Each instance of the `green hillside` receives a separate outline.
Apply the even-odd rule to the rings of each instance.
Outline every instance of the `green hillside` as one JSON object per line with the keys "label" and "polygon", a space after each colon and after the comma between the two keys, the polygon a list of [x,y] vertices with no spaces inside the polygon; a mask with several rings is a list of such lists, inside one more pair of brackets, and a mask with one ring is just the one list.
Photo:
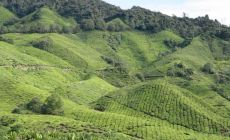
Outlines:
{"label": "green hillside", "polygon": [[[13,44],[2,41],[0,44],[1,52],[1,62],[0,66],[1,74],[1,116],[8,116],[18,120],[10,126],[21,124],[20,131],[9,135],[9,137],[26,137],[24,133],[28,133],[32,135],[36,130],[44,137],[53,137],[52,135],[67,137],[63,131],[63,127],[68,127],[64,130],[69,132],[68,137],[75,135],[78,137],[92,137],[102,139],[115,137],[122,139],[126,138],[135,139],[143,138],[146,139],[174,139],[175,131],[181,139],[191,138],[204,139],[227,139],[229,124],[229,101],[211,90],[207,85],[213,83],[213,78],[202,73],[199,68],[213,57],[211,53],[202,42],[199,38],[195,39],[190,46],[169,55],[163,59],[158,60],[157,54],[168,49],[162,41],[166,39],[174,39],[179,41],[183,41],[181,38],[169,31],[164,31],[157,34],[148,34],[140,32],[130,31],[117,33],[100,31],[95,31],[91,32],[83,32],[75,35],[46,34],[5,34],[2,38],[13,39]],[[34,97],[38,97],[43,100],[52,93],[59,94],[64,102],[65,115],[61,117],[53,117],[55,122],[49,121],[50,126],[46,124],[45,117],[31,113],[18,115],[10,113],[18,105],[29,102]],[[164,76],[169,65],[173,67],[175,62],[181,62],[194,69],[193,80],[189,81],[184,80],[184,83],[191,83],[186,88],[179,84],[183,81],[183,78],[171,77],[166,77],[161,80],[147,79],[145,73],[156,73],[157,68]],[[38,48],[35,44],[46,40],[52,41],[51,45]],[[211,54],[206,56],[198,55],[195,58],[195,52],[200,53],[202,47]],[[135,74],[143,72],[143,78],[154,82],[140,83],[142,80]],[[48,129],[51,125],[53,129],[60,129],[56,135],[52,129],[48,135],[43,130]],[[101,56],[106,56],[112,58],[115,63],[109,63]],[[112,43],[118,43],[116,51],[111,46]],[[41,124],[37,127],[31,130],[31,126],[37,123]],[[132,86],[119,89],[120,85],[124,86],[127,84]],[[8,131],[9,127],[4,126],[2,132]],[[115,62],[119,62],[125,64],[116,66]],[[203,61],[195,61],[199,56]],[[225,91],[229,90],[226,84]],[[221,102],[222,106],[215,105]],[[158,66],[152,68],[153,64]],[[36,120],[31,121],[35,116]],[[71,131],[76,128],[78,131]],[[111,134],[106,134],[110,130]],[[221,68],[221,62],[218,66]],[[174,57],[174,61],[170,60]],[[204,93],[204,88],[207,88]],[[199,87],[197,83],[200,82]],[[199,88],[203,84],[202,88]]]}
{"label": "green hillside", "polygon": [[55,32],[59,32],[63,31],[65,32],[69,32],[70,29],[74,29],[75,28],[77,24],[75,20],[72,18],[65,18],[59,15],[54,11],[53,11],[47,7],[42,7],[32,13],[23,17],[14,23],[13,25],[9,26],[9,30],[15,30],[19,31],[23,29],[25,31],[30,31],[35,32],[37,31],[42,32],[46,32],[50,31]]}
{"label": "green hillside", "polygon": [[172,17],[138,7],[134,7],[128,10],[124,10],[99,0],[46,1],[32,0],[13,1],[10,3],[6,0],[0,0],[0,40],[0,140],[111,140],[213,140],[230,140],[230,40],[230,28],[223,25],[206,17],[191,19],[187,17],[180,18]]}
{"label": "green hillside", "polygon": [[[109,96],[107,96],[97,103],[96,106],[105,105],[105,109],[107,106],[111,106],[110,103],[113,105],[120,104],[119,106],[124,106],[144,114],[149,117],[156,117],[174,124],[182,125],[182,126],[199,131],[204,131],[211,133],[217,133],[222,130],[226,128],[227,129],[229,123],[228,120],[221,117],[222,114],[217,114],[211,111],[214,111],[210,106],[187,91],[174,86],[169,85],[163,81],[156,81],[156,83],[165,83],[161,85],[159,84],[147,84],[141,85],[131,89],[125,90],[117,91],[118,94],[114,93]],[[114,111],[111,109],[117,109],[113,106],[109,111]],[[213,128],[208,127],[213,125]],[[201,121],[204,124],[200,124]],[[107,102],[106,97],[108,100]]]}
{"label": "green hillside", "polygon": [[13,18],[15,18],[15,15],[7,9],[0,5],[0,14],[1,12],[0,19],[0,25],[2,25],[4,23],[9,21]]}

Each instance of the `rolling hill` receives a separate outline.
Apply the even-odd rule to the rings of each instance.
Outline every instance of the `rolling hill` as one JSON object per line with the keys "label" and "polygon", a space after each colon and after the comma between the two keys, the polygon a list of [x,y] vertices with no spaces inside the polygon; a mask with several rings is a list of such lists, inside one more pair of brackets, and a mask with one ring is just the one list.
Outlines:
{"label": "rolling hill", "polygon": [[[91,0],[84,1],[80,0],[63,1],[49,0],[18,1],[14,0],[11,3],[5,0],[0,0],[0,30],[0,139],[7,140],[15,140],[34,139],[38,140],[89,139],[112,139],[121,140],[125,139],[136,140],[142,139],[153,140],[230,140],[230,50],[230,42],[228,38],[229,28],[205,17],[200,19],[180,18],[174,18],[138,7],[127,10],[123,10],[99,0],[95,1]],[[162,21],[169,21],[173,24],[167,25]],[[104,28],[97,28],[102,24]],[[183,29],[176,29],[184,25]],[[191,28],[199,28],[199,31]],[[9,23],[12,18],[14,22]],[[191,37],[190,31],[194,33]],[[189,34],[186,29],[190,29]]]}
{"label": "rolling hill", "polygon": [[9,10],[2,6],[0,6],[0,13],[1,13],[0,17],[1,15],[0,20],[0,25],[4,24],[4,23],[9,21],[14,18],[16,18],[16,16],[11,12]]}

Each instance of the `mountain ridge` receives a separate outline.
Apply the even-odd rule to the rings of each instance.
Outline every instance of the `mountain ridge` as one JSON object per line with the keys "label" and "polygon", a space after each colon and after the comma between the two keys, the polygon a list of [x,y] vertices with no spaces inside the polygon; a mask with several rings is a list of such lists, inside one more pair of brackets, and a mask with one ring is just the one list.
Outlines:
{"label": "mountain ridge", "polygon": [[[89,0],[85,1],[81,0],[58,1],[52,0],[46,0],[20,1],[14,0],[10,2],[6,0],[1,0],[2,5],[21,17],[29,14],[44,6],[46,6],[55,11],[62,16],[66,17],[71,17],[75,19],[79,24],[85,24],[84,20],[89,19],[95,22],[97,22],[93,20],[100,19],[104,20],[107,22],[112,20],[116,18],[120,18],[133,29],[141,30],[145,31],[158,32],[166,29],[170,29],[184,37],[189,37],[189,38],[200,35],[204,33],[214,35],[221,38],[225,39],[229,39],[229,27],[222,24],[216,20],[210,20],[207,14],[205,17],[199,17],[194,19],[186,17],[179,18],[177,17],[171,17],[163,14],[159,12],[155,12],[139,7],[135,6],[132,8],[127,10],[123,10],[118,7],[112,5],[100,0],[95,1],[93,0]],[[89,29],[94,29],[95,24],[90,26],[94,26]]]}

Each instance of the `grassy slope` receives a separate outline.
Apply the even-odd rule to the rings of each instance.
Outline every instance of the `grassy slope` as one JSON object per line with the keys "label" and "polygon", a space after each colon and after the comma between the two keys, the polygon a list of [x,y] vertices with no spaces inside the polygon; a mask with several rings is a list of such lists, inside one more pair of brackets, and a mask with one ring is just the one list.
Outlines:
{"label": "grassy slope", "polygon": [[[169,122],[173,124],[177,124],[194,130],[212,133],[220,133],[222,129],[227,129],[229,123],[228,120],[223,118],[220,114],[216,114],[212,108],[201,100],[196,97],[188,91],[179,88],[166,83],[163,81],[156,81],[153,83],[149,83],[118,91],[117,92],[103,98],[96,104],[101,104],[105,103],[105,106],[110,106],[112,105],[107,105],[115,102],[121,105],[137,111],[142,113],[150,117],[156,117]],[[113,110],[117,108],[113,106]],[[161,83],[163,84],[156,84]]]}
{"label": "grassy slope", "polygon": [[46,28],[50,27],[52,25],[59,25],[61,27],[75,27],[76,23],[76,21],[74,19],[70,18],[66,18],[62,17],[55,12],[46,7],[42,7],[34,12],[22,18],[17,22],[13,25],[12,24],[11,28],[17,28],[21,26],[34,27],[39,24]]}
{"label": "grassy slope", "polygon": [[0,14],[1,12],[0,17],[0,25],[1,25],[5,22],[10,20],[11,19],[15,17],[15,15],[7,9],[3,7],[0,5]]}
{"label": "grassy slope", "polygon": [[[9,44],[5,42],[0,42],[0,50],[1,54],[0,59],[0,94],[2,98],[0,98],[1,114],[11,115],[11,110],[17,105],[28,101],[33,97],[38,96],[43,99],[53,92],[62,95],[65,105],[65,116],[61,117],[56,117],[52,116],[53,122],[49,118],[50,125],[47,125],[47,117],[36,115],[12,115],[19,120],[16,123],[20,123],[29,128],[40,123],[45,126],[35,128],[42,132],[50,127],[54,127],[61,131],[64,123],[66,130],[72,132],[72,129],[78,129],[81,124],[81,131],[73,131],[74,133],[83,132],[93,134],[97,134],[97,137],[108,135],[105,132],[110,132],[121,139],[128,138],[163,139],[176,139],[175,134],[181,139],[224,139],[224,137],[218,135],[221,128],[226,129],[227,126],[223,124],[227,120],[220,113],[226,114],[226,109],[221,108],[218,112],[212,105],[211,99],[205,99],[205,98],[211,95],[204,96],[194,95],[186,90],[186,94],[182,93],[183,89],[172,85],[165,86],[161,85],[165,90],[158,92],[149,88],[146,89],[146,93],[142,97],[142,92],[139,87],[131,89],[129,93],[120,89],[117,93],[121,96],[116,97],[116,92],[112,92],[115,96],[113,100],[107,104],[105,112],[100,112],[90,109],[88,104],[96,101],[109,92],[117,90],[117,88],[111,85],[109,81],[102,80],[94,74],[95,70],[100,70],[111,66],[101,59],[101,56],[109,56],[126,64],[131,75],[135,73],[140,69],[156,60],[157,54],[161,51],[167,50],[167,47],[163,45],[163,40],[169,38],[181,41],[182,39],[173,33],[166,31],[153,35],[134,31],[130,32],[115,33],[94,31],[96,32],[86,32],[75,35],[43,34],[8,34],[3,36],[14,39],[14,44]],[[195,84],[198,80],[198,74],[202,75],[200,82],[212,82],[212,78],[205,76],[199,71],[199,67],[208,61],[213,59],[211,55],[206,56],[202,55],[208,51],[201,41],[197,37],[192,44],[192,45],[169,56],[157,63],[164,63],[151,69],[166,70],[168,65],[166,62],[170,60],[171,64],[177,61],[182,61],[196,70],[197,78],[189,89],[196,94]],[[53,48],[48,51],[37,49],[31,46],[31,41],[49,36],[54,42]],[[112,39],[115,44],[119,43],[117,50],[112,50],[110,39],[121,35],[121,42]],[[215,93],[210,94],[215,97],[215,100],[224,101],[227,107],[230,103]],[[163,79],[169,82],[178,82],[182,79],[170,78]],[[173,103],[172,107],[166,108],[158,111],[157,106],[161,108],[162,104],[168,106]],[[189,109],[185,112],[186,116],[181,116],[181,112],[184,107]],[[151,99],[155,99],[155,96],[160,98],[153,103]],[[197,59],[196,53],[201,53],[198,55],[203,61]],[[183,118],[181,121],[175,120],[179,116]],[[200,98],[204,99],[207,103],[203,103]],[[154,91],[159,94],[150,94]],[[160,93],[168,96],[160,96]],[[170,99],[170,102],[162,99]],[[147,100],[150,104],[144,104]],[[173,104],[175,100],[179,104]],[[180,111],[175,114],[175,110]],[[193,130],[199,130],[199,133]],[[216,134],[209,134],[207,132]]]}
{"label": "grassy slope", "polygon": [[[221,113],[227,118],[229,117],[229,113],[230,106],[229,101],[219,95],[211,89],[211,86],[216,84],[215,80],[215,76],[213,75],[204,74],[201,70],[204,64],[209,63],[213,63],[216,68],[216,71],[226,69],[228,69],[229,62],[228,60],[224,61],[215,60],[213,52],[210,51],[208,44],[199,37],[193,39],[192,43],[184,49],[180,49],[176,52],[169,55],[168,55],[162,59],[153,63],[148,67],[144,68],[144,73],[154,73],[155,71],[159,71],[166,74],[168,68],[173,66],[176,63],[181,63],[185,65],[186,67],[191,68],[195,71],[192,77],[193,80],[191,81],[186,80],[182,78],[168,77],[165,79],[168,81],[172,84],[176,84],[191,91],[192,92],[197,95],[208,103],[215,108],[215,111]],[[222,86],[225,90],[226,94],[230,93],[229,89],[227,88],[228,84]],[[216,49],[220,49],[221,44],[216,45]]]}
{"label": "grassy slope", "polygon": [[[171,39],[181,41],[182,39],[178,36],[169,31],[163,31],[155,35],[143,33],[144,32],[132,31],[133,32],[128,31],[120,33],[121,32],[115,32],[111,33],[109,32],[105,32],[101,33],[101,32],[96,31],[94,32],[79,33],[79,35],[83,42],[87,43],[89,45],[93,48],[95,49],[105,56],[109,56],[117,60],[117,59],[124,63],[130,70],[135,72],[139,69],[144,68],[142,67],[147,65],[147,64],[156,60],[158,53],[162,51],[167,50],[167,47],[162,43],[166,39]],[[109,42],[111,42],[117,45],[117,50],[115,51],[110,47],[111,43]],[[116,38],[121,38],[121,42],[117,41]],[[96,44],[97,45],[92,45],[92,44]]]}

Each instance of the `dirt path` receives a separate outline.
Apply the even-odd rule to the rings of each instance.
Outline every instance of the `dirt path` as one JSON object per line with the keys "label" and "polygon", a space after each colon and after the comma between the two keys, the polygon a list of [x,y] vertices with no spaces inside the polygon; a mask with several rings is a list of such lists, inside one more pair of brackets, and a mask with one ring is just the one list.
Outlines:
{"label": "dirt path", "polygon": [[53,68],[71,71],[74,69],[70,67],[63,67],[52,65],[48,65],[34,64],[16,64],[14,65],[0,65],[0,67],[7,68],[24,69],[22,70],[35,69],[37,70],[42,69],[49,68]]}

